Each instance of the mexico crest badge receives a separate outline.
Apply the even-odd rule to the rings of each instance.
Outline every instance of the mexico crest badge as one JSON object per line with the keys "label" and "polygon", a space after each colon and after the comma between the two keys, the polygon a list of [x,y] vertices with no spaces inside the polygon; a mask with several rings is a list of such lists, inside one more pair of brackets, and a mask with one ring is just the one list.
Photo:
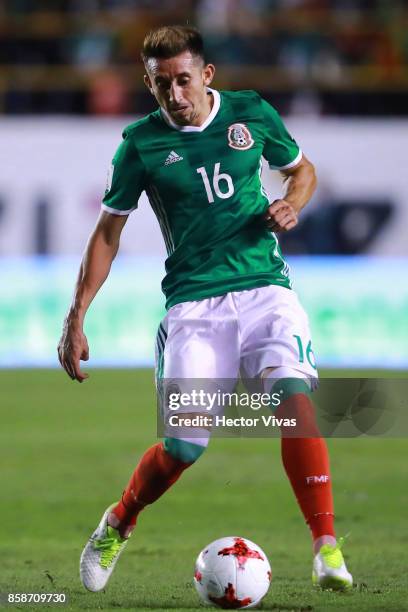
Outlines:
{"label": "mexico crest badge", "polygon": [[234,123],[228,127],[228,143],[231,148],[238,150],[248,150],[253,146],[254,142],[250,131],[246,125],[242,123]]}

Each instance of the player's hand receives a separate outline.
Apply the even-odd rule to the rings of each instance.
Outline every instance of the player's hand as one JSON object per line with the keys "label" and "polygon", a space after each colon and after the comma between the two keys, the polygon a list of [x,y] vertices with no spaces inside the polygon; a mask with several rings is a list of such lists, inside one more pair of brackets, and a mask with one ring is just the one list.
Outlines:
{"label": "player's hand", "polygon": [[297,213],[291,204],[282,199],[276,199],[268,208],[264,217],[267,226],[270,231],[277,232],[284,232],[293,229],[298,223],[298,217]]}
{"label": "player's hand", "polygon": [[80,324],[70,321],[68,317],[64,322],[63,332],[58,345],[58,355],[60,363],[72,380],[76,380],[81,383],[90,376],[81,370],[80,360],[88,361],[89,357],[89,349],[87,339]]}

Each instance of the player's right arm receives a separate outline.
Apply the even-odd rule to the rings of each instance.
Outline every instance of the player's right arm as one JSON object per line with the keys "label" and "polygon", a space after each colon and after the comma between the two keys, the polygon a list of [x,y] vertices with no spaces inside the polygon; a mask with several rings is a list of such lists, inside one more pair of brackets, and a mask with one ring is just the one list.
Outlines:
{"label": "player's right arm", "polygon": [[63,331],[58,347],[58,354],[61,365],[72,379],[82,382],[89,376],[81,370],[80,360],[88,360],[89,356],[88,342],[83,330],[84,317],[89,306],[108,275],[113,261],[118,251],[121,232],[130,213],[137,208],[139,196],[145,187],[145,170],[141,159],[128,129],[123,132],[123,141],[119,146],[112,161],[107,188],[103,199],[102,210],[94,230],[89,239],[82,261],[72,303],[64,322]]}
{"label": "player's right arm", "polygon": [[112,263],[118,251],[121,233],[128,217],[127,215],[115,215],[102,211],[97,222],[96,226],[89,239],[82,260],[72,302],[64,322],[62,335],[58,347],[58,354],[61,365],[72,379],[82,383],[89,375],[81,371],[80,360],[88,360],[89,356],[88,342],[83,330],[84,319],[89,306],[109,274]]}

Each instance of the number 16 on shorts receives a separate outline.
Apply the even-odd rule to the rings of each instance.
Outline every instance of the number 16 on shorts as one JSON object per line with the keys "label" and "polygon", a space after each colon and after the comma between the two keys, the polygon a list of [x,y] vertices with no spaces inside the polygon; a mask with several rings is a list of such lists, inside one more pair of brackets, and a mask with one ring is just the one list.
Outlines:
{"label": "number 16 on shorts", "polygon": [[305,363],[305,359],[312,368],[316,370],[317,368],[314,354],[313,352],[311,340],[307,342],[306,346],[302,339],[299,335],[293,334],[293,338],[294,337],[297,343],[299,363]]}

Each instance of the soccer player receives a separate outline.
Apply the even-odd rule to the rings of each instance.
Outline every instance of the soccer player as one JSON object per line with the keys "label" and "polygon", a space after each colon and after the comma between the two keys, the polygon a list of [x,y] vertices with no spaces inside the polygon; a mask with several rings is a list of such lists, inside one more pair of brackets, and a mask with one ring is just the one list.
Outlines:
{"label": "soccer player", "polygon": [[[202,37],[194,28],[174,26],[157,28],[145,37],[142,54],[145,67],[145,84],[158,102],[159,109],[126,128],[114,158],[100,216],[85,250],[72,304],[68,312],[58,350],[60,362],[72,379],[82,382],[88,376],[81,370],[80,361],[89,359],[89,348],[82,328],[86,311],[108,275],[119,246],[120,235],[130,213],[136,209],[140,195],[144,189],[159,222],[168,253],[163,287],[168,312],[158,328],[156,352],[156,372],[158,385],[167,379],[235,379],[240,375],[261,381],[265,392],[272,393],[277,381],[285,393],[278,413],[296,417],[299,426],[310,433],[307,437],[281,436],[283,464],[313,539],[313,583],[323,588],[346,589],[352,585],[335,532],[328,452],[315,424],[309,384],[318,377],[312,351],[308,319],[291,287],[288,268],[280,250],[276,234],[296,227],[298,215],[312,195],[316,184],[314,168],[288,133],[277,111],[253,91],[221,92],[210,88],[216,68],[205,60]],[[190,437],[167,436],[144,452],[119,501],[110,506],[84,549],[80,564],[81,580],[86,588],[94,592],[104,588],[120,555],[127,544],[140,512],[159,498],[201,455],[207,446],[210,432],[204,427]],[[260,182],[261,157],[282,174],[286,185],[284,196],[270,204]],[[195,415],[199,411],[187,408],[185,412]]]}

